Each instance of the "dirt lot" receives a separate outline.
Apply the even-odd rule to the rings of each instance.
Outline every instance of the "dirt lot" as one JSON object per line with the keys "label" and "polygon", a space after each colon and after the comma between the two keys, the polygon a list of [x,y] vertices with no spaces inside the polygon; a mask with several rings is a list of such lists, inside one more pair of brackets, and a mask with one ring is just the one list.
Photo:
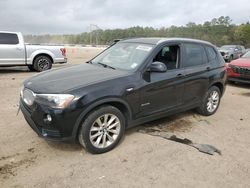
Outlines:
{"label": "dirt lot", "polygon": [[[108,153],[100,155],[93,155],[88,153],[76,144],[58,143],[45,141],[37,136],[25,121],[21,113],[17,116],[20,85],[27,78],[35,74],[23,68],[0,68],[0,183],[0,187],[126,187],[250,187],[250,181],[250,112],[250,86],[244,85],[228,85],[227,89],[217,113],[209,117],[202,117],[191,111],[149,123],[127,131],[125,138],[118,147]],[[187,138],[199,143],[210,144],[222,150],[222,155],[211,156],[200,152],[189,146],[144,134],[137,132],[138,128],[147,126],[156,127],[183,138]],[[69,64],[53,66],[56,67],[71,66],[85,61],[101,50],[68,48]]]}

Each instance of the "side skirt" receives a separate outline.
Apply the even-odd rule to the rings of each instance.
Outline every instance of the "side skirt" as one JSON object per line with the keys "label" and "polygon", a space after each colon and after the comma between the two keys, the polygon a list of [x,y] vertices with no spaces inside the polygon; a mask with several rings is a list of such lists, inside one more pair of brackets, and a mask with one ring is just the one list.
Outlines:
{"label": "side skirt", "polygon": [[175,109],[158,113],[153,114],[149,116],[148,116],[133,120],[130,120],[128,123],[127,129],[134,127],[141,124],[155,120],[172,115],[189,110],[196,108],[200,106],[200,103],[194,103],[196,104],[185,106],[181,106]]}

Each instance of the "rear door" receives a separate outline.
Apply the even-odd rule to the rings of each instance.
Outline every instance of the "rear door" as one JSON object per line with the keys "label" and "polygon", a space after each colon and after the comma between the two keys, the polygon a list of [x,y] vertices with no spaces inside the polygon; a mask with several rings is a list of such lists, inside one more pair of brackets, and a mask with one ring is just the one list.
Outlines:
{"label": "rear door", "polygon": [[21,65],[25,64],[25,51],[24,44],[19,42],[18,35],[14,33],[0,33],[0,65]]}
{"label": "rear door", "polygon": [[184,68],[185,72],[185,83],[183,99],[183,104],[186,105],[193,105],[197,103],[200,103],[203,97],[206,92],[209,85],[209,76],[208,72],[211,68],[208,63],[208,61],[205,49],[202,44],[196,43],[184,43],[184,58],[182,66]]}

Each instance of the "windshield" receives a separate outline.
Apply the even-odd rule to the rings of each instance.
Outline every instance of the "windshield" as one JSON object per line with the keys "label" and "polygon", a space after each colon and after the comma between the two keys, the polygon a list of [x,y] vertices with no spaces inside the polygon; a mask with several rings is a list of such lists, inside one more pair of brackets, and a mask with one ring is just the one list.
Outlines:
{"label": "windshield", "polygon": [[247,53],[242,56],[242,58],[250,58],[250,51],[247,52]]}
{"label": "windshield", "polygon": [[125,43],[121,42],[116,44],[112,46],[102,53],[96,57],[90,62],[93,64],[98,64],[109,68],[127,70],[135,70],[141,65],[152,49],[153,45],[146,44],[132,43]]}
{"label": "windshield", "polygon": [[234,50],[235,48],[235,46],[231,46],[225,45],[227,46],[222,46],[221,49],[224,50]]}

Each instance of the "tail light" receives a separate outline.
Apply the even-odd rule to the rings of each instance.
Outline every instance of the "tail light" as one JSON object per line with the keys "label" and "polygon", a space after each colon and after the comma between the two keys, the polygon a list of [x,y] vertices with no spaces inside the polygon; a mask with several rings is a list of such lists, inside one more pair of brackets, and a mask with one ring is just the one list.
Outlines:
{"label": "tail light", "polygon": [[65,57],[66,55],[66,48],[62,48],[60,49],[63,56]]}

